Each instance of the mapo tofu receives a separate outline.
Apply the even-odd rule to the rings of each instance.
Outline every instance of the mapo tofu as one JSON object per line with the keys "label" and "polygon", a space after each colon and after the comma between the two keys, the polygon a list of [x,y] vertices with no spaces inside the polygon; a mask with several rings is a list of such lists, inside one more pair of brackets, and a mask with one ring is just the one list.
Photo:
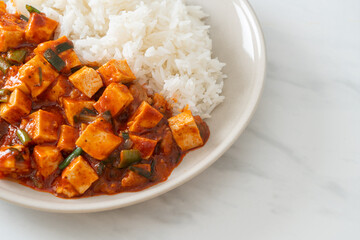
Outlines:
{"label": "mapo tofu", "polygon": [[112,59],[102,65],[97,63],[85,64],[79,60],[72,42],[64,35],[54,40],[54,32],[59,24],[29,5],[30,17],[7,13],[4,3],[0,1],[0,152],[0,178],[16,181],[40,191],[45,191],[64,198],[82,197],[131,191],[138,191],[166,180],[188,151],[204,145],[209,137],[209,130],[206,124],[200,117],[192,115],[191,111],[185,110],[180,114],[173,116],[171,104],[161,95],[140,85],[126,60]]}

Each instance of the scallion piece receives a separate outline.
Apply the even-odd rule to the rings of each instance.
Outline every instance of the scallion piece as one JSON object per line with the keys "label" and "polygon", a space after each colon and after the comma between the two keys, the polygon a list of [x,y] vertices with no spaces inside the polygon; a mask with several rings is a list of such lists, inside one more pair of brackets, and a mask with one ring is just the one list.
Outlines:
{"label": "scallion piece", "polygon": [[42,72],[42,68],[40,67],[38,68],[39,74],[39,85],[41,86],[43,81]]}
{"label": "scallion piece", "polygon": [[9,101],[10,96],[11,92],[7,89],[0,89],[0,101],[1,103],[5,103]]}
{"label": "scallion piece", "polygon": [[26,8],[29,13],[41,13],[39,10],[34,7],[30,5],[26,5]]}
{"label": "scallion piece", "polygon": [[43,55],[46,60],[58,71],[61,71],[66,65],[66,63],[51,49],[47,49],[44,53]]}
{"label": "scallion piece", "polygon": [[40,189],[43,188],[43,184],[40,182],[36,176],[37,175],[31,175],[30,178],[33,182],[35,187]]}
{"label": "scallion piece", "polygon": [[77,147],[61,164],[60,162],[59,169],[63,170],[64,169],[70,164],[73,159],[81,155],[83,151],[80,147]]}
{"label": "scallion piece", "polygon": [[129,133],[127,132],[122,132],[122,136],[124,140],[130,139],[129,138]]}
{"label": "scallion piece", "polygon": [[56,46],[56,50],[57,54],[59,54],[63,52],[73,48],[74,46],[68,42],[63,42],[65,43],[62,43]]}
{"label": "scallion piece", "polygon": [[81,111],[80,114],[89,115],[96,116],[97,114],[98,113],[94,110],[84,107]]}
{"label": "scallion piece", "polygon": [[16,134],[22,144],[25,146],[30,142],[32,141],[32,140],[26,131],[21,129],[18,129],[16,132]]}
{"label": "scallion piece", "polygon": [[97,114],[95,110],[92,110],[87,108],[83,108],[81,112],[73,117],[75,123],[86,122],[88,123],[91,122],[95,121],[97,117]]}
{"label": "scallion piece", "polygon": [[103,118],[110,123],[112,123],[112,116],[110,111],[108,110],[106,111],[102,114],[102,116]]}
{"label": "scallion piece", "polygon": [[130,166],[129,169],[130,170],[148,179],[151,179],[152,174],[150,174],[152,173],[142,168],[137,167],[133,166]]}
{"label": "scallion piece", "polygon": [[29,21],[29,17],[28,19],[24,14],[23,16],[21,13],[20,18],[21,19],[27,22]]}
{"label": "scallion piece", "polygon": [[74,118],[74,122],[77,123],[85,123],[83,122],[89,123],[95,121],[97,117],[96,116],[86,115],[75,115]]}
{"label": "scallion piece", "polygon": [[12,50],[8,51],[7,56],[7,60],[13,63],[15,63],[19,64],[23,63],[27,54],[27,50],[25,49],[15,49],[17,50]]}
{"label": "scallion piece", "polygon": [[101,176],[103,174],[105,166],[104,162],[100,162],[97,168],[97,172],[96,170],[98,176]]}
{"label": "scallion piece", "polygon": [[75,73],[76,72],[82,68],[81,64],[80,66],[78,66],[71,68],[71,73]]}
{"label": "scallion piece", "polygon": [[141,155],[139,151],[137,150],[132,149],[130,150],[122,150],[120,154],[120,162],[117,167],[120,168],[124,168],[129,166],[132,164],[137,162],[141,160]]}
{"label": "scallion piece", "polygon": [[11,64],[4,58],[0,56],[0,71],[2,71],[5,75],[7,71],[11,66]]}
{"label": "scallion piece", "polygon": [[8,148],[7,150],[11,151],[16,160],[16,161],[21,162],[25,161],[24,160],[23,155],[22,156],[21,151],[15,148]]}
{"label": "scallion piece", "polygon": [[38,68],[39,76],[39,83],[33,86],[36,87],[41,87],[43,82],[42,72],[42,68],[40,67]]}

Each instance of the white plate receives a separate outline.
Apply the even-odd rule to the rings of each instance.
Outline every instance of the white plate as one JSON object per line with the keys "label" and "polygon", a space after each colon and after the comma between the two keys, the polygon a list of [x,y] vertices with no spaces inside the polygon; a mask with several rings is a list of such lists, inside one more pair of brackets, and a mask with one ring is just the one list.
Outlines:
{"label": "white plate", "polygon": [[167,181],[142,191],[134,193],[125,193],[109,196],[101,196],[72,200],[60,199],[48,193],[38,192],[18,184],[6,181],[0,181],[0,198],[22,206],[40,210],[55,212],[91,212],[108,210],[132,205],[155,197],[167,192],[188,181],[206,169],[220,157],[234,142],[245,128],[254,113],[262,91],[266,64],[264,41],[261,30],[255,15],[247,1],[243,0],[228,0],[224,1],[214,0],[193,0],[188,2],[203,6],[206,12],[210,14],[208,22],[211,26],[211,35],[213,39],[214,53],[219,59],[227,64],[225,71],[228,76],[224,88],[225,102],[214,110],[212,119],[207,121],[211,132],[210,138],[206,146],[187,155],[179,166],[173,172]]}

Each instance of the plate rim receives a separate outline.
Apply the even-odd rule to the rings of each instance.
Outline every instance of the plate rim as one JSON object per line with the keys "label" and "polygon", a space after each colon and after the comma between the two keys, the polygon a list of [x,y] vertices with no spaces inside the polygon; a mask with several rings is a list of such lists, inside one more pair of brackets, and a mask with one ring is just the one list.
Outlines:
{"label": "plate rim", "polygon": [[125,201],[121,199],[110,200],[101,206],[99,202],[86,204],[80,209],[76,206],[72,206],[70,201],[67,203],[57,203],[44,205],[42,200],[35,201],[35,200],[30,201],[28,198],[11,193],[4,195],[0,192],[0,199],[1,199],[16,205],[28,208],[47,212],[62,213],[86,213],[107,211],[121,208],[137,204],[157,197],[172,190],[189,181],[200,174],[218,160],[235,142],[247,127],[257,109],[263,92],[266,72],[266,58],[267,60],[265,40],[263,32],[257,16],[250,3],[246,0],[237,0],[245,5],[248,11],[248,17],[251,17],[253,21],[253,30],[256,36],[258,53],[257,52],[257,57],[259,60],[260,69],[257,69],[256,77],[258,84],[255,86],[253,91],[257,92],[257,95],[252,95],[248,105],[245,110],[243,120],[238,122],[234,128],[236,130],[229,138],[216,148],[216,151],[209,156],[208,161],[204,161],[195,168],[179,176],[177,180],[160,186],[154,191],[140,192],[131,198],[132,200]]}

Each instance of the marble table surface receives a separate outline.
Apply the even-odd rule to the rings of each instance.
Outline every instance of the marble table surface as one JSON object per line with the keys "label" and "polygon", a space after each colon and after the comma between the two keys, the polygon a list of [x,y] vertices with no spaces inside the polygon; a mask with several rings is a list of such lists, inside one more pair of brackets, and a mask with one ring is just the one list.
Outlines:
{"label": "marble table surface", "polygon": [[33,211],[0,201],[0,239],[194,239],[238,239],[315,240],[360,239],[360,43],[360,0],[270,0],[250,0],[262,24],[268,47],[268,72],[263,98],[251,124],[230,150],[204,173],[182,186],[160,197],[141,204],[109,212],[89,214],[56,214]]}

